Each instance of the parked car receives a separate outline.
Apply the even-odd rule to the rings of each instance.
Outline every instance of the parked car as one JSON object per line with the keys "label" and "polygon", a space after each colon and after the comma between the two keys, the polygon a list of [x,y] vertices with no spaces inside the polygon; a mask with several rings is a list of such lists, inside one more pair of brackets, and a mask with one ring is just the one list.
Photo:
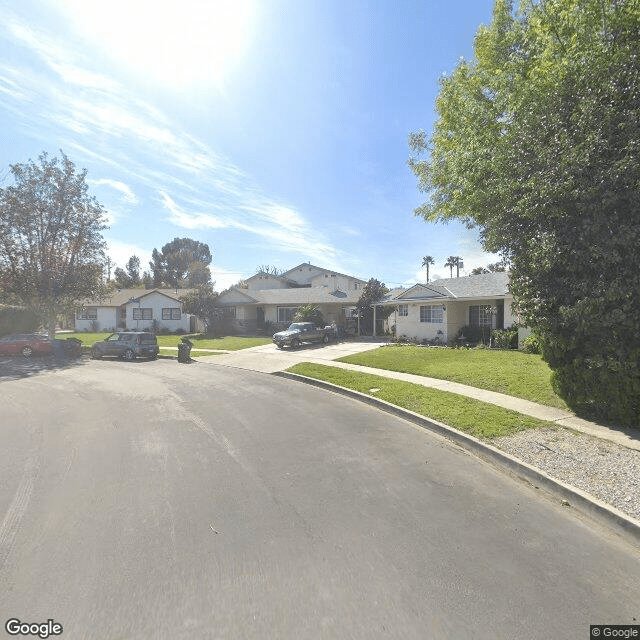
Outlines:
{"label": "parked car", "polygon": [[156,337],[153,333],[145,332],[119,332],[110,335],[105,339],[93,344],[91,350],[91,356],[96,359],[106,356],[114,356],[122,358],[126,360],[133,360],[137,357],[145,357],[154,359],[158,356],[159,348]]}
{"label": "parked car", "polygon": [[52,344],[47,335],[32,333],[25,334],[11,334],[0,338],[0,354],[7,355],[16,355],[20,354],[25,357],[30,357],[34,354],[49,354],[53,352]]}
{"label": "parked car", "polygon": [[300,322],[292,324],[284,331],[273,334],[273,341],[279,349],[284,346],[299,347],[302,342],[322,342],[327,343],[335,333],[332,327],[318,328],[314,323],[308,322]]}

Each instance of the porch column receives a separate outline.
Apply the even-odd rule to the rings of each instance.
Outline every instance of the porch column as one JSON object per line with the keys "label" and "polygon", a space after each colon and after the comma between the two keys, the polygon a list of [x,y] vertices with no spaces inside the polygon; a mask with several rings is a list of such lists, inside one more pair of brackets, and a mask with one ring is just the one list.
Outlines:
{"label": "porch column", "polygon": [[373,308],[373,337],[376,337],[376,306],[374,303]]}

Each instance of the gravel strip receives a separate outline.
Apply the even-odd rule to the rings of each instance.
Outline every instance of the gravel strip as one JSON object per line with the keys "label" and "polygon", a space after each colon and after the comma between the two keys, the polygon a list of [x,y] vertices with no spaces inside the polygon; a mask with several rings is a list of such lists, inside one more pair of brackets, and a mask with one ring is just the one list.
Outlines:
{"label": "gravel strip", "polygon": [[550,476],[581,489],[640,521],[640,452],[608,441],[562,428],[546,428],[525,430],[509,436],[495,438],[490,441],[492,445],[542,470]]}

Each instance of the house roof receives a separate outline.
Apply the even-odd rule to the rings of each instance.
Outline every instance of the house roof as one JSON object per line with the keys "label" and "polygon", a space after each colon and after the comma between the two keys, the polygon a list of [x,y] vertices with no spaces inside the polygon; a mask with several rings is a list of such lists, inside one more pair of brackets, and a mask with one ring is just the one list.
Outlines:
{"label": "house roof", "polygon": [[237,291],[245,296],[248,300],[240,302],[236,300],[224,301],[224,294],[218,299],[218,303],[224,306],[235,306],[240,304],[257,305],[271,304],[297,306],[305,304],[342,304],[351,305],[356,304],[362,294],[360,290],[345,292],[338,290],[332,290],[327,287],[308,287],[285,289],[270,289],[245,291]]}
{"label": "house roof", "polygon": [[109,293],[105,298],[97,300],[87,300],[83,301],[82,306],[110,307],[118,307],[132,300],[141,298],[155,292],[159,293],[175,300],[177,300],[191,291],[191,289],[157,288],[153,289],[133,288],[127,289],[117,289]]}
{"label": "house roof", "polygon": [[281,274],[282,278],[289,279],[287,275],[293,273],[302,268],[311,268],[316,269],[322,273],[335,274],[335,275],[352,279],[364,284],[366,284],[366,281],[351,275],[341,273],[334,270],[328,269],[314,265],[310,263],[302,263]]}
{"label": "house roof", "polygon": [[424,284],[417,284],[407,289],[401,290],[397,293],[391,292],[377,304],[396,304],[404,302],[440,299],[475,299],[503,297],[510,294],[508,289],[509,277],[508,272],[495,272],[493,273],[446,279],[440,279]]}

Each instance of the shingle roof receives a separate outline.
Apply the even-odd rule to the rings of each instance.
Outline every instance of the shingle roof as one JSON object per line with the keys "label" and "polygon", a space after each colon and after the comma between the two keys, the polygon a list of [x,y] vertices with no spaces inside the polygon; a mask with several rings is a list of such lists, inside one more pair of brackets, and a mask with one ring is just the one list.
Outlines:
{"label": "shingle roof", "polygon": [[224,305],[234,306],[240,304],[269,304],[297,306],[304,304],[334,304],[339,303],[349,305],[356,304],[362,294],[360,290],[345,292],[333,290],[327,287],[305,287],[301,288],[281,289],[250,290],[250,293],[241,292],[250,297],[256,302],[231,302],[225,303],[223,299],[219,302]]}
{"label": "shingle roof", "polygon": [[154,292],[158,292],[176,300],[190,292],[192,289],[181,289],[157,288],[153,289],[135,288],[129,289],[116,289],[104,298],[99,300],[86,300],[81,304],[84,306],[109,307],[118,307],[128,302],[132,299],[136,299]]}
{"label": "shingle roof", "polygon": [[424,284],[417,284],[407,289],[402,290],[394,296],[389,293],[381,303],[399,302],[403,301],[449,298],[481,298],[502,297],[509,294],[508,285],[510,275],[506,272],[495,272],[493,273],[476,275],[457,278],[440,279]]}

